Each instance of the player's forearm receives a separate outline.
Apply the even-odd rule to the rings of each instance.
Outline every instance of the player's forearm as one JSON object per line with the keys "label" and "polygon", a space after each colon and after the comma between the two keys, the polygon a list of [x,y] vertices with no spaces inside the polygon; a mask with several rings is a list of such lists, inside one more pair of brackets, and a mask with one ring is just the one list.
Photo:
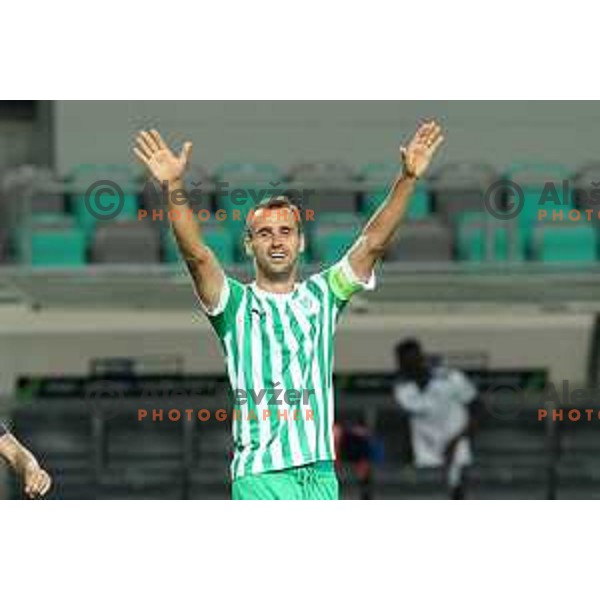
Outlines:
{"label": "player's forearm", "polygon": [[23,476],[27,468],[39,466],[33,454],[13,436],[9,434],[4,436],[0,445],[0,454],[19,475]]}
{"label": "player's forearm", "polygon": [[387,197],[365,226],[362,233],[368,251],[378,258],[383,256],[403,219],[407,210],[410,198],[414,190],[416,178],[400,174],[395,181]]}
{"label": "player's forearm", "polygon": [[194,216],[187,200],[186,193],[181,179],[168,182],[168,191],[170,220],[173,231],[178,247],[183,258],[188,264],[192,263],[201,262],[207,258],[207,249],[201,237],[201,231],[198,223]]}

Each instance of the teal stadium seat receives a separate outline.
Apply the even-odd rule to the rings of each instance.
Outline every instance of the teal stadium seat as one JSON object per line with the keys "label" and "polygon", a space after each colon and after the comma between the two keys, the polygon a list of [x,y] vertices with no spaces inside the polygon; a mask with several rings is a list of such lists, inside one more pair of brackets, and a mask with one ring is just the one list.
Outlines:
{"label": "teal stadium seat", "polygon": [[[231,232],[226,228],[215,223],[201,224],[202,230],[202,236],[206,243],[213,251],[220,262],[225,265],[231,264],[235,262],[235,243]],[[163,235],[163,257],[166,263],[176,263],[181,261],[179,253],[173,233],[170,229],[165,229]]]}
{"label": "teal stadium seat", "polygon": [[536,260],[546,262],[572,263],[593,262],[597,260],[597,235],[596,228],[587,223],[566,222],[568,223],[545,223],[537,225],[534,229],[532,240],[532,257]]}
{"label": "teal stadium seat", "polygon": [[[518,218],[520,226],[528,231],[534,223],[538,222],[539,210],[544,209],[549,214],[541,220],[552,221],[552,209],[563,209],[564,214],[575,207],[573,194],[568,194],[566,198],[563,192],[563,182],[569,180],[569,172],[567,168],[561,165],[529,163],[512,165],[506,172],[506,178],[519,186],[523,192],[524,203]],[[510,202],[517,202],[516,198],[511,195]]]}
{"label": "teal stadium seat", "polygon": [[456,239],[458,259],[463,261],[476,262],[483,262],[488,260],[487,235],[493,236],[490,260],[495,261],[523,261],[525,257],[526,240],[523,230],[510,221],[503,221],[495,219],[480,212],[468,212],[460,215],[456,223]]}
{"label": "teal stadium seat", "polygon": [[[102,209],[103,204],[112,207],[118,200],[117,196],[112,194],[110,190],[96,200],[96,195],[92,192],[90,196],[91,212],[85,204],[85,195],[91,186],[97,191],[108,186],[98,183],[102,181],[114,182],[122,191],[124,196],[122,209],[113,219],[118,220],[127,220],[138,219],[138,194],[140,187],[136,173],[127,165],[113,164],[81,164],[74,167],[68,175],[68,181],[71,191],[71,206],[78,223],[90,237],[93,233],[95,228],[102,219],[102,215],[110,216],[115,208]],[[97,212],[98,218],[92,211]]]}
{"label": "teal stadium seat", "polygon": [[[373,163],[366,166],[359,172],[363,183],[367,188],[362,201],[361,211],[366,217],[370,217],[373,213],[385,199],[395,178],[398,174],[400,168],[398,163]],[[430,213],[430,200],[427,188],[423,183],[418,183],[411,198],[408,210],[406,215],[408,220],[414,220],[427,218]]]}
{"label": "teal stadium seat", "polygon": [[[77,196],[73,198],[73,213],[75,216],[78,224],[89,237],[91,237],[98,223],[103,222],[102,215],[111,216],[113,208],[107,211],[101,210],[101,206],[95,203],[91,200],[90,205],[93,210],[89,210],[85,202],[84,196]],[[125,194],[123,200],[123,206],[119,213],[114,216],[114,220],[134,220],[138,218],[138,200],[136,195],[130,194]],[[99,201],[108,207],[113,206],[111,198],[106,197]],[[96,210],[98,215],[94,214]]]}
{"label": "teal stadium seat", "polygon": [[85,232],[80,228],[68,217],[56,215],[38,215],[32,219],[29,230],[25,227],[20,228],[17,233],[17,250],[19,261],[23,264],[27,264],[37,267],[80,267],[86,265],[86,239]]}
{"label": "teal stadium seat", "polygon": [[326,266],[333,264],[342,258],[344,254],[357,239],[363,220],[355,215],[344,213],[340,215],[324,215],[316,221],[314,226],[311,230],[310,246],[312,259]]}

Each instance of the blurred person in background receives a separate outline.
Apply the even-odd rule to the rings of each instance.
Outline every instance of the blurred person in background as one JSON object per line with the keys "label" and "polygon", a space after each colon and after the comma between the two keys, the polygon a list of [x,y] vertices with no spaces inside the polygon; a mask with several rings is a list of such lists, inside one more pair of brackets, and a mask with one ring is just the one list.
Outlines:
{"label": "blurred person in background", "polygon": [[358,483],[360,490],[360,499],[365,500],[373,499],[373,472],[375,464],[381,462],[383,455],[383,448],[381,442],[363,421],[356,423],[334,423],[334,440],[336,452],[336,461],[339,469],[344,465],[348,465],[354,478]]}
{"label": "blurred person in background", "polygon": [[415,468],[443,468],[451,499],[466,499],[467,468],[472,464],[472,453],[470,439],[476,428],[480,409],[477,389],[461,371],[443,366],[434,366],[427,359],[418,340],[410,338],[400,342],[396,347],[397,378],[394,388],[394,400],[408,417]]}
{"label": "blurred person in background", "polygon": [[41,498],[48,492],[51,486],[51,479],[49,475],[45,470],[41,468],[33,454],[9,432],[6,426],[0,420],[0,456],[4,458],[21,479],[25,495],[31,499]]}

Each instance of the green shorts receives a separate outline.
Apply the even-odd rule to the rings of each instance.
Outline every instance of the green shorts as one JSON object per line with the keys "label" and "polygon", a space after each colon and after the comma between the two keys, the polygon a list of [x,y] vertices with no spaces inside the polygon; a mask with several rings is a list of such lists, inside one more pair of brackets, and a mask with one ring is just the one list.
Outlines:
{"label": "green shorts", "polygon": [[334,465],[332,461],[320,461],[311,464],[282,470],[240,477],[233,481],[232,488],[232,500],[338,500],[339,488]]}

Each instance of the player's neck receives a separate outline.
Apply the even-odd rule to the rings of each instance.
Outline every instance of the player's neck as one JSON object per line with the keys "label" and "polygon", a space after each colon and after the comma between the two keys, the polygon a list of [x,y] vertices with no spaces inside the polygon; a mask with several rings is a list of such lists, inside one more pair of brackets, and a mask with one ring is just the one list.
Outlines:
{"label": "player's neck", "polygon": [[295,270],[288,274],[283,274],[279,277],[268,276],[260,271],[257,271],[256,276],[256,285],[260,290],[271,293],[284,294],[293,292],[296,284],[296,271]]}

